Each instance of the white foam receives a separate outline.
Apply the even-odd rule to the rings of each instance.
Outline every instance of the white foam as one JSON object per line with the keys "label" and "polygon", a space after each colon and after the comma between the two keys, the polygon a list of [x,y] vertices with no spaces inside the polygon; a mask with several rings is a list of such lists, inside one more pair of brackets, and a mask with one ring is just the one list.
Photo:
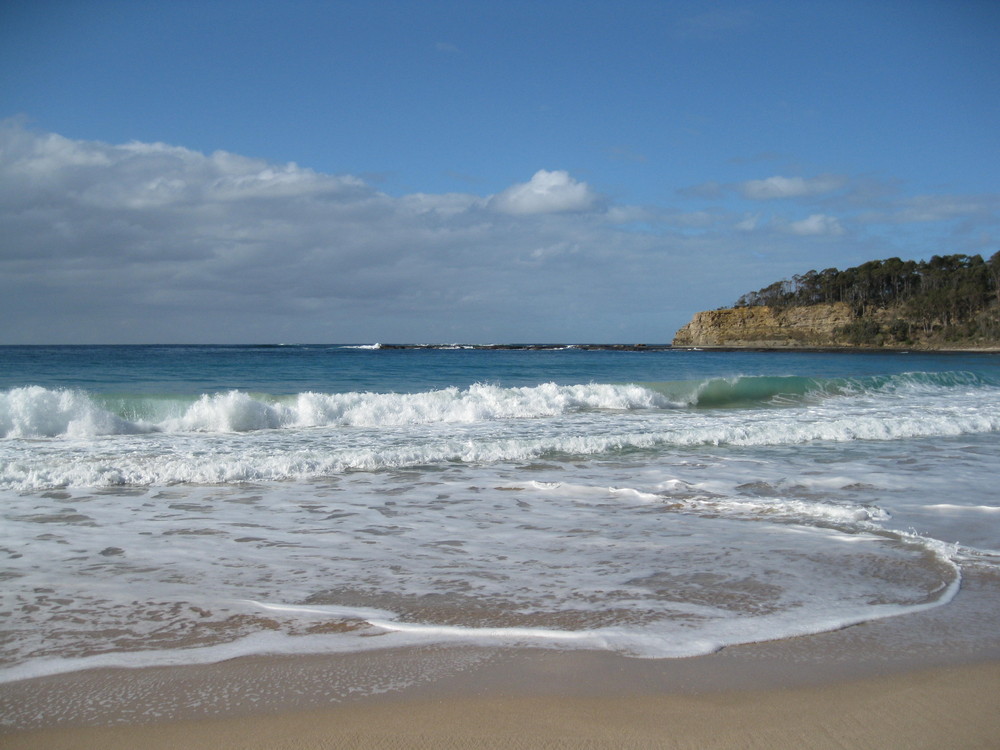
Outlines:
{"label": "white foam", "polygon": [[50,390],[35,385],[0,392],[0,436],[10,438],[52,437],[57,436],[77,437],[108,434],[121,434],[146,432],[153,428],[140,422],[131,422],[115,415],[95,404],[86,393],[76,390]]}
{"label": "white foam", "polygon": [[961,505],[946,503],[940,503],[926,506],[928,509],[941,510],[951,512],[973,513],[977,512],[988,513],[1000,513],[1000,507],[996,506],[976,505]]}
{"label": "white foam", "polygon": [[743,498],[722,500],[713,498],[686,501],[687,505],[692,508],[722,510],[729,512],[767,518],[781,517],[807,519],[847,524],[856,524],[862,522],[882,522],[890,519],[891,515],[883,509],[873,506],[862,506],[819,502],[782,498],[773,498],[766,501],[756,501]]}
{"label": "white foam", "polygon": [[0,683],[43,677],[90,669],[164,667],[212,664],[241,657],[267,655],[320,654],[350,653],[420,645],[427,640],[397,638],[392,642],[379,638],[359,638],[335,634],[292,636],[279,632],[266,631],[251,634],[229,642],[196,648],[115,652],[82,657],[37,659],[26,663],[0,669]]}
{"label": "white foam", "polygon": [[340,619],[356,619],[370,622],[374,620],[380,621],[393,619],[397,614],[386,610],[358,607],[352,607],[328,605],[297,605],[261,602],[247,599],[247,603],[254,607],[274,612],[289,613],[297,615],[318,615],[326,618],[333,617]]}
{"label": "white foam", "polygon": [[181,400],[168,405],[137,399],[131,409],[161,410],[165,408],[178,413],[165,416],[153,414],[154,421],[119,417],[82,391],[47,389],[35,386],[0,392],[0,436],[9,438],[97,436],[152,432],[194,432],[227,433],[274,429],[330,426],[381,427],[444,423],[448,424],[547,417],[589,409],[632,410],[671,407],[671,402],[659,394],[637,385],[559,385],[548,383],[532,387],[506,388],[480,383],[461,390],[454,387],[411,394],[381,393],[301,393],[293,397],[263,397],[239,391],[205,394],[191,404]]}
{"label": "white foam", "polygon": [[606,386],[505,389],[483,386],[464,393],[450,390],[418,394],[301,394],[290,403],[267,404],[238,391],[205,397],[190,405],[181,417],[160,421],[156,432],[91,438],[62,438],[51,443],[18,442],[28,433],[89,429],[99,423],[124,432],[140,432],[140,424],[94,418],[92,405],[69,392],[44,392],[41,404],[58,403],[61,397],[88,418],[53,418],[64,413],[44,407],[31,412],[38,419],[19,419],[10,432],[19,437],[0,442],[0,486],[22,491],[57,486],[99,486],[262,481],[317,478],[355,470],[373,470],[454,462],[477,464],[532,460],[551,454],[592,456],[630,451],[706,446],[763,447],[825,442],[881,441],[990,433],[1000,430],[1000,404],[925,404],[909,409],[811,409],[764,409],[741,412],[686,413],[671,409],[639,409],[651,392]]}

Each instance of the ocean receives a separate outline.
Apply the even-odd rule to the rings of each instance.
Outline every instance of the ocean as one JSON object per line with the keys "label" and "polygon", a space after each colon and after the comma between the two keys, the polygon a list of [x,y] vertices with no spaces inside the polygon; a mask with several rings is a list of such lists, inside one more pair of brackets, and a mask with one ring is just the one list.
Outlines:
{"label": "ocean", "polygon": [[252,654],[323,654],[448,644],[607,650],[642,659],[706,654],[730,645],[808,634],[949,604],[969,569],[997,570],[1000,560],[1000,356],[988,354],[585,350],[571,347],[536,350],[431,347],[327,346],[96,346],[0,347],[0,682],[96,667],[201,664]]}

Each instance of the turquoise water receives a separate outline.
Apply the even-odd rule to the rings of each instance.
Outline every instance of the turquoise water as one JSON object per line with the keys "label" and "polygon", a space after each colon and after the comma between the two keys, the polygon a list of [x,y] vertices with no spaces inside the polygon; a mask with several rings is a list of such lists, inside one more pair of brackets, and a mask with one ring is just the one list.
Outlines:
{"label": "turquoise water", "polygon": [[969,566],[995,566],[1000,556],[1000,505],[993,486],[1000,467],[1000,357],[974,354],[411,349],[334,346],[273,347],[0,347],[0,555],[3,680],[103,665],[198,663],[260,652],[324,653],[425,644],[479,643],[611,650],[646,659],[694,655],[737,643],[808,633],[948,604]]}
{"label": "turquoise water", "polygon": [[376,350],[346,346],[108,346],[0,347],[0,390],[32,384],[52,388],[78,388],[97,393],[191,395],[233,389],[284,395],[307,391],[334,392],[365,391],[410,393],[439,388],[487,383],[511,387],[553,382],[559,384],[678,381],[741,375],[794,375],[817,378],[850,377],[908,372],[973,371],[995,376],[1000,369],[997,355],[984,354],[755,352],[695,352],[686,350],[637,352],[557,350],[397,349]]}

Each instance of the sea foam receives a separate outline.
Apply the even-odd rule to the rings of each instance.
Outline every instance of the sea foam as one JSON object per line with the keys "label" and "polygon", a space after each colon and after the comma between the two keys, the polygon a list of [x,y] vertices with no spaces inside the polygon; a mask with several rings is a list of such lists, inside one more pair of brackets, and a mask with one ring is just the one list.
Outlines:
{"label": "sea foam", "polygon": [[637,385],[600,384],[506,388],[486,384],[405,394],[360,393],[326,394],[309,392],[287,397],[262,396],[239,391],[206,394],[196,399],[110,399],[76,391],[23,387],[0,394],[0,424],[7,439],[0,442],[0,486],[22,491],[59,486],[100,486],[305,480],[343,473],[450,463],[480,464],[535,460],[554,455],[592,456],[699,446],[763,447],[825,442],[886,441],[989,433],[1000,430],[1000,406],[995,388],[895,380],[850,395],[834,395],[788,403],[722,408],[683,407],[659,389]]}
{"label": "sea foam", "polygon": [[74,437],[155,432],[246,432],[270,429],[330,426],[379,427],[437,423],[467,423],[513,419],[529,419],[591,409],[636,410],[679,406],[661,394],[638,385],[559,385],[548,383],[533,387],[505,388],[480,383],[464,389],[454,387],[411,394],[356,392],[331,394],[308,392],[288,397],[276,397],[235,390],[199,396],[196,400],[177,398],[171,401],[138,397],[127,400],[96,397],[79,390],[46,389],[36,386],[12,389],[0,394],[0,435],[7,438]]}
{"label": "sea foam", "polygon": [[821,402],[839,398],[879,398],[894,405],[900,400],[981,392],[986,399],[996,395],[998,387],[971,373],[916,373],[881,377],[820,379],[791,376],[736,377],[649,384],[591,384],[561,385],[551,382],[529,387],[504,387],[481,383],[464,388],[451,387],[414,393],[382,393],[366,392],[324,393],[309,391],[286,397],[232,390],[191,397],[103,396],[76,390],[28,386],[0,392],[0,438],[76,437],[157,432],[248,432],[273,429],[334,426],[351,427],[388,427],[436,423],[455,424],[502,420],[533,419],[592,410],[640,411],[687,408],[710,409],[756,406],[791,406]]}
{"label": "sea foam", "polygon": [[103,408],[83,391],[64,389],[51,390],[37,386],[29,386],[0,393],[0,436],[10,438],[54,437],[58,436],[79,437],[95,435],[136,433],[150,431],[151,427],[142,423],[125,419]]}

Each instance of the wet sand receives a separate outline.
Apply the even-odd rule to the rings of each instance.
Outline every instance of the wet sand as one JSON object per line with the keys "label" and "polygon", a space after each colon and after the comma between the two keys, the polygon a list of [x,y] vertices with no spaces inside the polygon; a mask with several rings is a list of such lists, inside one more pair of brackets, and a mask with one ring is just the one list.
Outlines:
{"label": "wet sand", "polygon": [[6,725],[0,747],[30,749],[207,748],[565,748],[1000,748],[1000,581],[993,573],[967,573],[960,593],[949,606],[812,636],[729,648],[712,655],[678,660],[638,660],[607,653],[461,647],[414,649],[333,656],[257,657],[204,666],[81,672],[0,685],[0,714]]}

